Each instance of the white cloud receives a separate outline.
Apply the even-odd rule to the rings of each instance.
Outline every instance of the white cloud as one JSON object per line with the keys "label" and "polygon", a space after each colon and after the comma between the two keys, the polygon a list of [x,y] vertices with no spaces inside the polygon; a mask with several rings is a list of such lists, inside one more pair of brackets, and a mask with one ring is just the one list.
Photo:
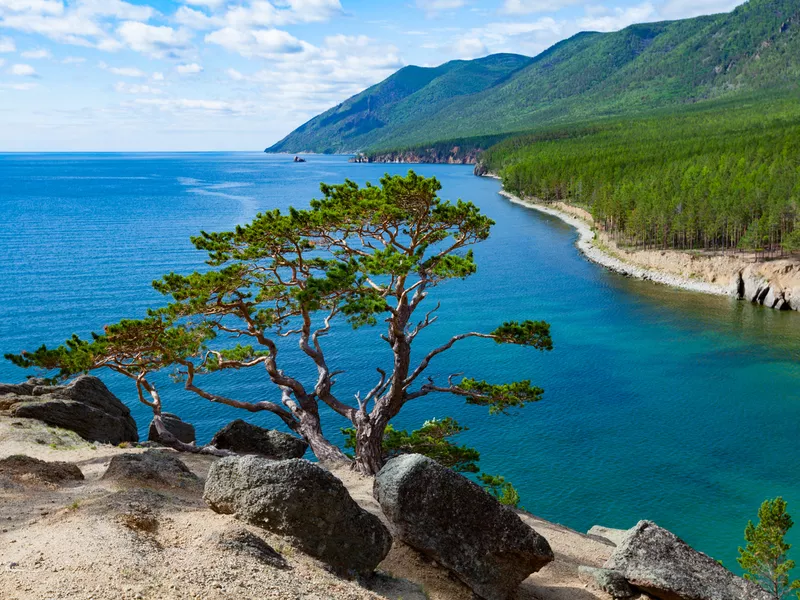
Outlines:
{"label": "white cloud", "polygon": [[321,46],[299,54],[276,55],[268,67],[254,73],[243,73],[235,69],[225,71],[238,90],[251,96],[260,96],[263,106],[271,106],[272,111],[289,106],[299,122],[342,101],[369,86],[380,81],[404,65],[395,47],[382,44],[365,36],[334,35],[326,38]]}
{"label": "white cloud", "polygon": [[9,70],[10,74],[18,76],[22,76],[35,77],[36,73],[35,69],[31,65],[25,64],[14,64]]}
{"label": "white cloud", "polygon": [[274,27],[302,23],[324,22],[336,16],[344,13],[340,0],[284,0],[279,8],[274,4],[265,0],[255,0],[246,6],[238,6],[230,8],[224,16],[227,26],[243,30],[258,27]]}
{"label": "white cloud", "polygon": [[151,6],[133,4],[119,0],[75,0],[65,4],[60,0],[0,0],[0,27],[41,35],[58,42],[96,48],[106,51],[116,51],[123,46],[112,37],[110,21],[124,19],[134,22],[145,21],[158,14]]}
{"label": "white cloud", "polygon": [[102,62],[99,65],[100,68],[106,70],[115,75],[120,76],[134,78],[147,78],[147,73],[136,67],[112,67]]}
{"label": "white cloud", "polygon": [[300,53],[306,51],[313,51],[315,47],[300,40],[283,30],[272,29],[240,30],[228,27],[205,35],[205,42],[218,45],[230,51],[236,52],[246,57],[258,56],[269,57],[275,55]]}
{"label": "white cloud", "polygon": [[199,31],[213,29],[224,25],[224,19],[214,16],[210,16],[201,11],[190,8],[182,5],[176,12],[174,16],[175,21],[180,24],[191,29]]}
{"label": "white cloud", "polygon": [[488,50],[485,44],[478,38],[462,38],[455,43],[453,50],[456,56],[463,59],[470,59],[482,56],[488,54]]}
{"label": "white cloud", "polygon": [[5,64],[5,59],[0,58],[0,67],[4,66]]}
{"label": "white cloud", "polygon": [[61,15],[64,11],[64,4],[59,0],[0,0],[0,9],[4,9],[8,11],[19,13],[31,13],[55,15]]}
{"label": "white cloud", "polygon": [[548,12],[555,12],[567,6],[578,4],[582,0],[505,0],[502,10],[502,12],[509,14],[526,14]]}
{"label": "white cloud", "polygon": [[176,66],[176,71],[181,74],[195,74],[199,73],[203,71],[203,67],[196,63],[189,64],[185,64]]}
{"label": "white cloud", "polygon": [[215,8],[223,5],[227,0],[184,0],[185,4],[195,6],[201,6],[211,8]]}
{"label": "white cloud", "polygon": [[596,12],[578,20],[577,23],[581,30],[608,32],[620,30],[632,24],[650,21],[659,18],[658,13],[653,5],[649,1],[644,3],[624,9],[620,8],[616,8],[608,14],[602,14],[602,12]]}
{"label": "white cloud", "polygon": [[228,76],[232,79],[236,81],[241,81],[245,79],[245,76],[240,72],[232,68],[228,68],[226,72]]}
{"label": "white cloud", "polygon": [[443,11],[459,9],[463,7],[467,4],[466,0],[416,0],[416,7],[424,11],[429,15],[434,15]]}
{"label": "white cloud", "polygon": [[668,0],[664,6],[658,11],[663,18],[672,19],[680,19],[709,14],[728,12],[732,10],[742,3],[742,0]]}
{"label": "white cloud", "polygon": [[244,115],[252,114],[258,110],[258,104],[253,102],[235,102],[219,100],[193,99],[145,99],[144,98],[134,100],[137,105],[152,107],[165,112],[172,112],[195,111],[216,114]]}
{"label": "white cloud", "polygon": [[43,59],[52,58],[52,55],[49,50],[43,49],[38,49],[36,50],[30,50],[22,52],[21,55],[22,57],[32,59]]}
{"label": "white cloud", "polygon": [[76,6],[76,13],[83,15],[90,16],[111,17],[115,19],[141,21],[146,21],[156,15],[156,11],[150,6],[130,4],[121,0],[80,0]]}
{"label": "white cloud", "polygon": [[86,62],[86,59],[82,57],[68,56],[61,60],[62,64],[81,64]]}
{"label": "white cloud", "polygon": [[163,73],[159,72],[154,72],[152,75],[152,79],[155,81],[163,81],[164,77]]}
{"label": "white cloud", "polygon": [[148,95],[146,94],[158,95],[163,93],[162,89],[155,88],[147,85],[133,84],[122,82],[115,83],[114,89],[119,93],[138,95]]}
{"label": "white cloud", "polygon": [[191,37],[190,32],[183,30],[177,30],[167,26],[154,26],[135,21],[125,21],[116,29],[123,43],[132,49],[155,58],[176,57],[189,49]]}
{"label": "white cloud", "polygon": [[9,37],[0,37],[0,53],[10,53],[15,51],[16,47],[15,43],[13,39]]}

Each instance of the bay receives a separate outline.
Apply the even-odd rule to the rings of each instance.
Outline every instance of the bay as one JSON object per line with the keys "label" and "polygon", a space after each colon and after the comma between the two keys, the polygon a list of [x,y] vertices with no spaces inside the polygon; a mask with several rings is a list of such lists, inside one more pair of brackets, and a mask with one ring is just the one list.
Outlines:
{"label": "bay", "polygon": [[[783,495],[791,511],[800,515],[800,315],[626,279],[588,262],[574,249],[575,231],[560,221],[504,200],[497,181],[473,177],[470,166],[414,165],[416,172],[441,179],[443,198],[472,200],[497,222],[490,239],[475,249],[480,272],[466,281],[451,282],[437,291],[442,303],[440,322],[418,338],[417,354],[461,331],[488,330],[508,319],[547,319],[551,324],[556,349],[546,354],[479,341],[464,342],[431,367],[440,378],[457,371],[496,382],[527,378],[546,389],[545,400],[509,416],[493,416],[456,398],[438,397],[409,404],[397,420],[398,427],[415,428],[431,417],[453,416],[470,428],[460,440],[481,450],[483,470],[508,477],[518,488],[526,510],[582,531],[594,524],[626,528],[643,518],[652,519],[733,568],[745,525],[765,498]],[[378,181],[383,173],[406,173],[409,165],[351,164],[344,157],[310,156],[307,163],[292,164],[291,157],[249,153],[189,153],[177,154],[0,154],[0,351],[13,352],[61,342],[74,332],[85,335],[121,318],[142,316],[147,308],[165,301],[149,284],[170,270],[185,273],[203,266],[203,255],[193,249],[188,237],[202,230],[223,230],[248,221],[260,211],[304,205],[319,193],[319,182]],[[374,328],[354,331],[341,323],[325,343],[333,367],[347,369],[337,385],[340,398],[367,391],[376,382],[375,368],[390,360]],[[167,409],[195,424],[201,443],[240,412],[190,396],[164,377],[159,380]],[[216,375],[210,384],[216,392],[249,401],[278,397],[259,371]],[[130,406],[144,436],[149,420],[148,409],[137,403],[130,382],[101,372],[109,387]],[[286,347],[284,368],[312,375],[298,351]],[[0,362],[0,381],[20,381],[27,373],[5,361]],[[326,431],[336,440],[343,421],[331,415]],[[266,414],[247,417],[263,426],[279,426]]]}

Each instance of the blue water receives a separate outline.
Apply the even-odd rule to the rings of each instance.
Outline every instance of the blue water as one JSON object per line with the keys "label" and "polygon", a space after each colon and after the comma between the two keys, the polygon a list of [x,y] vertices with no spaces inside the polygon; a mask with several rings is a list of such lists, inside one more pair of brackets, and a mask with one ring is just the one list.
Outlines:
{"label": "blue water", "polygon": [[[435,397],[409,404],[396,421],[399,427],[417,427],[427,418],[451,415],[470,428],[461,438],[481,451],[484,471],[505,475],[520,489],[523,505],[533,513],[583,531],[594,524],[628,528],[641,518],[653,519],[732,567],[745,525],[763,499],[781,494],[800,516],[800,316],[626,279],[585,261],[574,248],[575,231],[556,219],[507,202],[498,193],[498,182],[474,177],[469,167],[420,165],[415,170],[443,181],[442,197],[471,199],[497,222],[489,241],[475,248],[480,272],[465,282],[453,282],[439,289],[441,321],[418,339],[418,353],[462,330],[488,330],[506,319],[542,318],[550,321],[556,349],[547,354],[480,341],[465,342],[431,366],[436,375],[460,372],[497,382],[528,378],[547,389],[545,399],[511,417],[492,416],[455,398]],[[193,249],[188,238],[201,230],[223,230],[248,221],[260,210],[304,205],[318,194],[318,182],[377,181],[384,172],[404,173],[408,166],[348,164],[344,158],[313,156],[304,164],[292,164],[289,157],[249,153],[196,154],[0,155],[0,307],[0,351],[11,352],[59,342],[75,332],[85,335],[121,318],[142,316],[146,308],[164,302],[149,283],[168,271],[188,272],[203,265],[203,255]],[[345,325],[325,340],[332,367],[347,369],[337,385],[340,398],[371,388],[375,381],[375,368],[390,359],[374,328],[353,332]],[[189,395],[164,377],[160,382],[167,409],[196,424],[201,443],[240,412]],[[207,384],[216,392],[246,400],[278,397],[259,371],[215,375]],[[137,403],[129,381],[103,373],[104,380],[131,408],[144,435],[149,420],[148,409]],[[308,365],[294,348],[284,350],[285,370],[311,375]],[[26,373],[2,361],[0,381],[20,381]],[[331,415],[326,430],[335,439],[342,420]],[[257,415],[251,420],[267,426],[278,426],[269,415]]]}

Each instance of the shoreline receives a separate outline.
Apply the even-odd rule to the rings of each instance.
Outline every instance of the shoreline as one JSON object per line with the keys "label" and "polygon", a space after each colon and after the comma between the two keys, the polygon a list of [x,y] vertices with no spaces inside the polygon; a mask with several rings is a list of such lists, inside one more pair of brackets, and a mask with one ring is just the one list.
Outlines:
{"label": "shoreline", "polygon": [[[627,262],[617,257],[595,244],[595,233],[590,223],[576,216],[556,208],[520,198],[502,189],[499,193],[513,203],[556,217],[578,230],[579,237],[575,245],[578,249],[589,261],[625,276],[669,286],[678,289],[720,296],[735,297],[728,286],[694,280],[665,272],[638,266]],[[496,175],[488,174],[484,176],[500,180]]]}

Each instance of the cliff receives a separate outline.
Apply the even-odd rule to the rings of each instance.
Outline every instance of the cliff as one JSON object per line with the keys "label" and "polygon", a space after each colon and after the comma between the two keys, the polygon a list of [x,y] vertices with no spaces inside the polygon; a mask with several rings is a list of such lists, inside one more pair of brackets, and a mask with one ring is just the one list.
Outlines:
{"label": "cliff", "polygon": [[[778,310],[800,310],[800,258],[794,256],[766,261],[751,253],[697,253],[674,250],[642,250],[619,245],[609,235],[596,229],[590,213],[564,202],[545,203],[533,198],[521,199],[511,194],[502,193],[511,200],[558,217],[572,225],[579,231],[578,248],[592,261],[625,275],[694,291],[719,295],[726,295]],[[484,171],[481,165],[476,165],[476,175],[497,177]]]}
{"label": "cliff", "polygon": [[363,163],[422,163],[475,165],[482,148],[472,147],[462,147],[457,145],[446,148],[424,148],[373,153],[369,154],[359,154],[350,160],[350,162]]}

